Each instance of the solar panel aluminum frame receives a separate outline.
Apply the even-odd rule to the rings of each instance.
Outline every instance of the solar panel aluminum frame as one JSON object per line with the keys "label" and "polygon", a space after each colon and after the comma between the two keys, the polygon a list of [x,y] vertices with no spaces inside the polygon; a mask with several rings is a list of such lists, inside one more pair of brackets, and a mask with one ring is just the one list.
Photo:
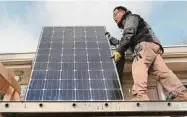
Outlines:
{"label": "solar panel aluminum frame", "polygon": [[0,113],[1,113],[7,117],[12,117],[12,115],[10,114],[18,115],[21,117],[24,115],[27,117],[32,115],[35,116],[37,115],[50,117],[53,115],[61,114],[61,116],[67,115],[72,117],[79,116],[130,116],[157,116],[162,115],[166,116],[177,115],[187,115],[187,102],[183,101],[173,101],[169,102],[163,101],[137,101],[131,102],[133,101],[129,101],[117,102],[119,101],[109,102],[105,101],[101,102],[49,102],[7,102],[5,101],[0,103]]}
{"label": "solar panel aluminum frame", "polygon": [[[39,48],[38,50],[40,44],[44,28],[47,27],[52,27],[53,28],[53,32],[54,32],[54,28],[59,27],[65,27],[63,28],[68,27],[73,27],[74,28],[78,26],[43,26],[42,29],[40,36],[40,38],[37,46],[37,50],[35,54],[34,63],[32,68],[31,77],[30,78],[32,78],[33,73],[35,65],[36,62],[35,62],[38,52]],[[122,96],[123,99],[121,100],[106,100],[109,101],[123,101],[124,99],[124,94],[123,94],[121,85],[120,85],[119,85]],[[118,75],[116,67],[115,68],[114,66],[117,77],[117,79],[119,83],[120,84],[120,82],[119,75]],[[98,27],[96,26],[79,26],[82,27]],[[25,99],[25,101],[28,93],[28,88],[27,89]],[[111,55],[112,57],[112,52],[111,48],[109,48],[110,50]],[[31,81],[31,79],[29,81],[28,87],[30,85]],[[58,100],[61,101],[65,101],[65,102],[70,100]],[[114,65],[115,65],[115,61],[113,60],[112,60]],[[104,26],[103,26],[105,30],[106,32],[106,27]],[[110,41],[107,41],[109,45],[110,45],[109,42]],[[104,101],[102,100],[96,100],[99,101]],[[89,100],[92,101],[96,101],[94,100]],[[106,36],[107,40],[108,40],[108,39]],[[99,24],[98,26],[100,26]],[[43,99],[42,101],[44,101]],[[52,99],[51,101],[53,101]],[[73,99],[72,101],[74,101]],[[52,44],[52,41],[51,42]],[[51,45],[50,46],[51,48]],[[49,60],[48,61],[49,63]]]}

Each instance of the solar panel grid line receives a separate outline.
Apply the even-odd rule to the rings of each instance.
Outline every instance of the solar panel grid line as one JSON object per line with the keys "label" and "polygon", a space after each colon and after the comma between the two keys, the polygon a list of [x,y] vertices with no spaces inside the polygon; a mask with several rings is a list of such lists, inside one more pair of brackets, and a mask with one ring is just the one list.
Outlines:
{"label": "solar panel grid line", "polygon": [[[67,34],[66,31],[67,30],[65,26],[64,30],[63,34],[64,33],[63,37],[64,41],[62,48],[64,46],[62,54],[61,59],[62,62],[60,63],[62,63],[61,67],[61,71],[62,71],[63,71],[63,75],[62,72],[61,73],[61,77],[60,77],[61,79],[64,74],[65,73],[67,73],[67,76],[69,72],[66,70],[69,70],[69,65],[67,69],[63,69],[66,67],[64,66],[62,68],[62,64],[63,65],[65,65],[66,62],[64,61],[63,57],[65,57],[65,56],[68,57],[69,58],[72,56],[69,57],[67,54],[67,56],[66,55],[65,51],[64,47],[65,49],[66,44],[64,44],[68,42],[65,42],[66,38],[67,38],[66,35]],[[64,90],[60,89],[63,87],[65,88],[69,87],[69,86],[68,82],[65,81],[72,81],[69,83],[73,83],[73,86],[75,84],[75,80],[73,76],[73,79],[71,80],[62,79],[59,81],[61,82],[59,86],[59,90],[60,88],[59,92],[59,101],[63,95],[63,93],[67,93],[67,91],[64,91],[67,89],[62,89]],[[73,89],[70,89],[71,92],[70,92],[72,96],[71,98],[74,99],[76,98],[73,96],[77,96],[75,94],[75,89],[71,88]],[[72,70],[72,74],[74,77],[74,69]],[[74,50],[72,54],[74,55]],[[72,61],[73,65],[74,65],[73,61],[75,60]],[[73,59],[75,59],[74,56]],[[67,94],[68,96],[70,95],[68,94]],[[68,62],[67,64],[69,64]]]}
{"label": "solar panel grid line", "polygon": [[[95,88],[95,89],[93,88],[93,90],[97,90],[97,91],[104,91],[102,89]],[[116,89],[110,89],[110,90],[120,90],[117,88]],[[73,89],[63,89],[63,90],[73,90]],[[76,89],[76,90],[86,90],[86,89]],[[41,90],[41,89],[34,89],[34,90]],[[55,90],[55,89],[48,89],[48,90]],[[83,82],[84,80],[79,80]],[[73,100],[74,102],[75,100]],[[41,84],[38,84],[41,85]],[[55,100],[58,101],[58,100]],[[79,100],[76,100],[79,101]],[[59,90],[57,89],[57,90]],[[92,101],[94,101],[92,100]],[[54,80],[53,80],[54,81]],[[41,83],[41,82],[40,83]],[[101,101],[101,100],[100,101]]]}
{"label": "solar panel grid line", "polygon": [[[106,86],[104,82],[105,87],[105,91],[106,95],[107,95]],[[96,33],[95,26],[94,28],[94,33]],[[98,46],[98,42],[97,40],[97,44]],[[98,47],[97,49],[99,49]],[[96,36],[96,35],[95,34],[95,36]],[[99,51],[98,50],[98,52],[99,52]],[[99,53],[99,55],[100,55],[100,54]],[[100,58],[99,57],[99,59],[100,59]],[[101,64],[101,61],[100,62]],[[103,78],[103,80],[104,80],[104,79]],[[109,96],[107,96],[107,97],[108,97]],[[107,98],[107,100],[108,100],[108,99]]]}
{"label": "solar panel grid line", "polygon": [[[62,74],[62,72],[60,72],[60,80],[59,78],[60,82],[59,80],[58,94],[58,101],[60,101],[61,94],[62,90],[61,92],[61,87],[63,84],[62,85],[63,81],[61,78]],[[60,49],[62,49],[61,56],[61,62],[60,71],[62,71],[62,64],[63,66],[62,58],[64,55],[63,54],[63,50],[64,52],[63,48]],[[65,33],[64,34],[65,27],[64,30],[61,32],[63,33],[62,38],[62,42],[64,40],[65,36],[64,37]],[[64,43],[62,43],[62,47],[64,46]]]}
{"label": "solar panel grid line", "polygon": [[[90,98],[91,102],[93,99],[93,97],[92,92],[93,94],[92,88],[90,74],[90,66],[89,62],[88,58],[89,60],[88,55],[89,55],[88,50],[88,45],[86,43],[86,48],[87,58],[88,68],[88,72],[89,76],[88,74],[89,78],[89,88],[91,100]],[[86,42],[88,42],[88,37],[87,39],[88,35],[87,37],[88,33],[87,35],[88,32],[86,31],[86,27],[84,27],[85,34]]]}
{"label": "solar panel grid line", "polygon": [[[75,48],[76,50],[75,45],[75,26],[74,29],[73,33],[74,35],[73,34],[74,38],[74,43],[73,41],[74,45],[74,84],[76,87],[76,83],[75,72]],[[74,89],[75,91],[74,90],[75,96],[75,98],[74,98],[76,102],[76,88]]]}
{"label": "solar panel grid line", "polygon": [[[77,55],[78,49],[81,53],[80,49],[82,46],[77,46],[80,48],[75,48],[78,43],[75,42],[81,42],[81,40],[76,40],[76,27],[67,27],[68,31],[69,29],[71,30],[69,34],[69,36],[73,36],[68,39],[66,36],[67,35],[68,37],[68,33],[64,33],[66,31],[66,27],[63,27],[64,29],[63,34],[59,33],[55,34],[55,27],[52,27],[53,29],[52,33],[51,38],[44,39],[45,42],[48,42],[47,45],[43,46],[37,50],[37,52],[38,56],[35,58],[41,58],[41,60],[46,60],[47,66],[44,81],[48,84],[43,88],[42,93],[42,100],[46,100],[47,99],[52,100],[56,100],[60,101],[63,98],[67,99],[70,98],[70,100],[75,101],[85,99],[91,101],[93,101],[93,95],[99,95],[99,98],[102,102],[103,98],[105,100],[109,100],[109,96],[113,95],[114,99],[110,97],[110,100],[121,99],[115,95],[121,91],[121,85],[120,85],[116,83],[118,81],[110,82],[113,80],[112,76],[104,75],[108,72],[107,66],[110,64],[106,63],[109,61],[103,63],[103,59],[100,59],[105,56],[101,57],[101,53],[99,53],[103,51],[100,47],[103,43],[99,43],[99,38],[101,37],[98,37],[99,33],[96,30],[97,27],[93,27],[91,28],[92,32],[91,31],[90,33],[88,29],[88,35],[86,29],[88,27],[83,27],[84,30],[82,34],[84,34],[86,38],[85,39],[87,40],[82,40],[86,46],[81,49],[86,50],[86,61],[80,61],[81,57],[79,58],[75,58],[78,54]],[[67,79],[60,79],[65,77],[69,78],[68,74],[72,72],[66,71],[68,70],[72,70],[73,77],[71,74],[71,76],[74,82],[74,89],[61,89],[63,85],[63,87],[68,88],[69,86],[65,84],[62,85],[63,81],[71,81],[69,83],[73,82],[71,80]],[[102,78],[97,79],[93,79],[90,77],[94,75],[89,73],[92,73],[99,66],[99,70],[101,70]],[[65,42],[69,42],[72,43],[73,41],[73,53],[68,54],[68,52],[64,53],[66,48],[64,48],[65,46]],[[58,49],[62,49],[60,57],[60,61],[51,55],[54,48]],[[50,71],[59,70],[60,78],[59,84],[54,76],[54,73]],[[66,60],[64,55],[62,54],[67,54],[72,56],[74,60],[68,62],[63,60]],[[85,90],[87,81],[84,77],[88,77],[90,90],[88,91]],[[92,52],[91,50],[98,50],[98,57],[93,58],[94,56],[90,55],[95,51]],[[34,64],[33,70],[35,68],[35,64],[41,64],[38,66],[43,67],[42,63],[39,59],[39,63],[37,60]],[[98,89],[102,86],[96,84],[101,83],[103,79],[105,88],[103,89]],[[36,69],[32,74],[31,79],[35,73],[42,71],[45,71],[45,70],[40,69]],[[84,68],[81,64],[87,61],[87,63],[88,69]],[[57,88],[57,87],[49,85],[52,83],[59,85],[58,90],[52,88]],[[31,83],[30,82],[37,79],[38,75],[29,81],[29,85]],[[60,40],[58,36],[62,36],[61,43],[62,44],[60,44],[55,43],[61,41]],[[81,68],[81,72],[76,70],[80,70],[76,67],[80,63],[79,67],[82,66]],[[98,71],[95,71],[96,75],[93,77],[97,77],[99,76]],[[34,91],[34,99],[38,92],[41,93],[37,89],[36,94]],[[42,59],[41,57],[45,58],[47,53],[48,57],[48,62],[47,59]],[[108,87],[108,91],[106,88],[106,85],[110,85],[110,83],[112,87]],[[53,74],[51,78],[52,79],[49,79],[49,73]],[[89,38],[90,35],[95,37],[95,41],[93,37]],[[77,80],[77,76],[81,76],[82,79],[78,78]],[[112,79],[108,79],[106,80],[107,77],[111,77]],[[54,41],[54,37],[59,39]],[[94,81],[96,85],[91,85]],[[98,97],[94,97],[98,102]],[[47,47],[50,47],[49,51],[48,52]],[[41,53],[39,55],[38,53],[39,49]],[[55,69],[52,68],[57,67],[58,69],[53,70]],[[56,66],[58,63],[59,61],[60,65]],[[69,65],[73,64],[73,68]],[[64,69],[65,64],[66,66],[67,69]],[[87,97],[83,96],[87,93]],[[65,95],[68,95],[65,97],[61,97]],[[45,36],[46,32],[45,34],[40,34]],[[51,34],[47,34],[48,37]],[[48,44],[48,43],[50,39],[50,44]],[[43,41],[39,42],[43,44]],[[48,97],[46,97],[46,94],[48,94]],[[95,61],[96,58],[100,58],[98,59]],[[109,92],[110,95],[106,94]],[[83,75],[83,71],[85,70],[85,71]],[[115,90],[119,92],[114,92]],[[56,94],[57,94],[59,95],[57,97]],[[110,49],[110,53],[111,55],[111,51]],[[67,70],[65,71],[61,71],[63,70]],[[65,90],[69,90],[68,92]],[[78,59],[79,61],[75,60]],[[104,96],[105,98],[101,97]],[[35,87],[35,85],[32,86]],[[120,94],[117,95],[120,96]],[[107,42],[108,44],[108,39]],[[80,86],[77,85],[79,84]],[[85,94],[83,95],[80,94]],[[55,96],[53,97],[54,94]],[[91,98],[90,97],[91,94]]]}
{"label": "solar panel grid line", "polygon": [[[41,82],[44,82],[44,80],[38,79],[34,79],[36,80],[32,80],[31,83],[32,84],[34,83],[39,85],[35,85],[37,86],[33,88],[35,89],[33,90],[39,89],[41,89],[39,88],[43,86],[41,85],[45,85]],[[111,88],[114,89],[118,89],[120,88],[116,88],[118,87],[117,84],[118,86],[117,81],[118,80],[107,80],[107,84],[110,85],[116,85],[116,87],[113,87]],[[95,86],[95,83],[97,87],[91,88],[94,90],[100,90],[102,89],[98,89],[98,86],[100,85],[96,84],[97,82],[97,81],[101,81],[99,82],[97,83],[100,83],[104,80],[103,79],[97,80],[91,79],[92,84],[94,84]],[[46,87],[50,87],[48,85],[49,83],[54,81],[58,81],[58,79],[49,79],[45,82],[46,86]],[[81,82],[86,81],[88,80],[83,79],[85,80],[80,79],[76,79],[78,81],[83,81]],[[61,79],[62,81],[66,81],[68,79]],[[40,82],[42,83],[40,84],[39,84]]]}
{"label": "solar panel grid line", "polygon": [[[37,52],[35,53],[38,53],[38,49]],[[31,82],[33,81],[31,80],[30,80]],[[39,43],[41,42],[40,40]],[[43,30],[42,29],[42,31],[43,31]],[[51,35],[51,37],[52,37],[52,36]],[[41,41],[41,38],[40,39]],[[39,44],[38,43],[38,45],[39,45]],[[34,65],[35,67],[35,64]],[[48,65],[48,64],[47,63],[47,65]],[[46,79],[45,78],[45,80],[46,80]],[[30,83],[29,82],[29,84],[30,84]],[[27,92],[27,94],[28,94],[28,93]],[[27,97],[27,96],[26,95],[26,97]]]}
{"label": "solar panel grid line", "polygon": [[[61,79],[62,81],[61,77],[62,73],[60,71],[60,80],[58,90],[59,91],[58,96],[58,101],[60,101],[60,91],[61,89],[60,88],[62,84],[61,83]],[[62,63],[62,59],[63,53],[63,49],[62,47],[61,58],[61,65]],[[63,33],[62,40],[64,40],[64,31],[61,32]],[[62,69],[62,64],[61,66],[61,71]],[[63,44],[64,44],[64,43],[63,42]]]}
{"label": "solar panel grid line", "polygon": [[[103,79],[99,81],[98,79],[97,82],[95,84],[102,83],[104,84],[97,85],[96,86],[95,88],[96,88],[96,89],[101,87],[101,85],[103,90],[101,90],[103,94],[104,93],[106,96],[105,100],[109,101],[108,100],[108,97],[107,92],[105,80],[104,75],[103,78]],[[98,55],[99,61],[98,59],[99,63],[97,64],[99,64],[101,69],[99,70],[103,71],[101,59],[100,60],[100,55],[99,46],[96,34],[96,29],[94,26],[94,34],[96,41],[97,51],[98,49],[98,53],[99,57]],[[103,73],[102,71],[102,76],[103,74]],[[94,81],[93,79],[92,83]],[[105,86],[103,87],[102,85],[103,85]],[[94,86],[95,86],[94,84],[93,87]],[[95,91],[97,90],[93,90]],[[99,97],[101,97],[100,95]],[[99,90],[98,89],[98,91],[99,91]],[[103,93],[103,91],[104,91],[104,92]],[[99,93],[98,94],[99,96]]]}
{"label": "solar panel grid line", "polygon": [[[108,97],[107,89],[104,76],[103,71],[102,73],[104,83],[105,91],[105,92],[107,96],[106,95],[107,100],[106,98],[107,102],[109,100]],[[100,51],[99,52],[98,50],[100,59],[101,66],[102,72],[103,70],[102,64],[101,60],[101,56]],[[95,36],[96,34],[96,28],[95,30]],[[98,42],[97,40],[97,44],[99,45]],[[97,39],[97,35],[96,38]],[[98,47],[98,49],[99,49],[99,48]]]}
{"label": "solar panel grid line", "polygon": [[[47,67],[47,71],[50,69],[48,67],[51,56],[50,57],[51,53],[50,55],[52,49],[51,45],[52,47],[53,44],[51,39],[50,51],[48,56],[49,56],[48,60],[47,64],[48,62]],[[43,89],[42,100],[44,100],[44,93],[47,92],[46,87],[45,88],[46,84]],[[53,29],[51,38],[53,38],[54,31],[54,27]],[[46,82],[47,81],[46,76],[44,80]],[[49,79],[52,81],[52,82],[56,80],[57,79],[53,80]],[[50,97],[52,97],[51,95]],[[51,91],[52,91],[52,90],[51,89]],[[52,93],[51,94],[52,96]]]}
{"label": "solar panel grid line", "polygon": [[[90,97],[92,99],[90,99],[92,102],[93,98],[91,90],[91,83],[90,79],[91,81],[90,76],[90,71],[89,73],[90,69],[89,68],[88,55],[87,44],[86,47],[86,51],[87,55],[86,58],[87,56],[88,68],[88,72],[89,84]],[[84,26],[85,38],[86,36],[86,31]]]}
{"label": "solar panel grid line", "polygon": [[[82,83],[84,82],[82,81],[86,81],[84,79],[82,80],[81,81],[82,84],[80,85],[82,85],[80,88],[79,86],[80,90],[79,88],[79,93],[76,94],[79,94],[80,92],[83,93],[80,91],[84,91],[86,87],[87,89],[88,88],[91,90],[87,91],[87,92],[89,96],[88,95],[87,99],[94,100],[92,98],[91,85],[89,72],[88,72],[88,76],[89,80],[87,84],[88,85]],[[85,55],[87,62],[88,60],[88,56],[87,55],[88,55],[87,50],[87,46],[86,42],[85,43],[85,44],[86,49],[85,51],[86,51],[86,57]],[[86,35],[85,27],[83,27],[84,36],[83,36],[85,39],[85,42],[86,41]],[[83,94],[81,98],[86,99],[86,98]],[[89,71],[89,63],[88,65],[88,69]],[[86,86],[87,87],[82,86],[84,85],[86,85]],[[82,95],[79,95],[79,99],[80,97]],[[81,48],[84,50],[85,48]],[[81,76],[82,78],[82,73]],[[78,84],[77,87],[78,88]]]}
{"label": "solar panel grid line", "polygon": [[[50,43],[50,48],[48,49],[50,49],[48,57],[47,68],[47,72],[48,70],[50,57],[51,48],[52,44],[52,40],[50,41],[51,45]],[[44,95],[45,87],[47,85],[44,85],[42,92],[42,97],[41,101],[45,100],[44,99]],[[44,84],[46,84],[46,80],[48,79],[46,79],[47,73],[46,71],[44,82]],[[51,39],[54,33],[54,26],[53,29],[52,34]]]}

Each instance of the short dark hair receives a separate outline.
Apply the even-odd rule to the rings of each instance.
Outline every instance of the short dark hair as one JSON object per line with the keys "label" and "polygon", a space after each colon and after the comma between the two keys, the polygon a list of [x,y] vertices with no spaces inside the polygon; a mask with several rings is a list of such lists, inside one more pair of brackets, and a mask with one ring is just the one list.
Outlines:
{"label": "short dark hair", "polygon": [[118,10],[122,10],[127,11],[127,8],[126,8],[122,6],[118,6],[114,8],[113,12],[117,9]]}

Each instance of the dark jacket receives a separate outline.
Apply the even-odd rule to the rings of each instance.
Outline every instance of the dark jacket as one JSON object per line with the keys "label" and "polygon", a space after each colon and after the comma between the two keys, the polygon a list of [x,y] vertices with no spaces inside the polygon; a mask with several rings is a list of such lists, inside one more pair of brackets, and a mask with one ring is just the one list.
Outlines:
{"label": "dark jacket", "polygon": [[163,54],[164,51],[163,48],[158,39],[155,35],[150,26],[147,22],[145,22],[143,18],[136,14],[128,13],[123,16],[120,26],[118,25],[122,30],[123,28],[123,35],[120,41],[116,39],[117,38],[111,37],[110,41],[111,45],[119,45],[116,50],[122,54],[123,53],[129,48],[134,51],[135,46],[139,43],[144,41],[149,42],[153,42],[161,46],[160,47],[160,48]]}

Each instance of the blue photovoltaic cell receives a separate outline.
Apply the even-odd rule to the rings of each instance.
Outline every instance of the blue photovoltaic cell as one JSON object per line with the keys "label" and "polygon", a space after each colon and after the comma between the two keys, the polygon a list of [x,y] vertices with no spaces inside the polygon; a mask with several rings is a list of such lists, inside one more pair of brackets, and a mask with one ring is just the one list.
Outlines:
{"label": "blue photovoltaic cell", "polygon": [[75,27],[44,27],[41,36],[38,46],[30,81],[29,85],[25,99],[31,101],[79,101],[83,100],[92,101],[99,101],[106,100],[104,101],[117,100],[123,100],[123,94],[121,88],[120,82],[117,74],[115,65],[111,57],[111,52],[108,40],[107,39],[104,34],[105,32],[105,27],[101,26],[77,26]]}

